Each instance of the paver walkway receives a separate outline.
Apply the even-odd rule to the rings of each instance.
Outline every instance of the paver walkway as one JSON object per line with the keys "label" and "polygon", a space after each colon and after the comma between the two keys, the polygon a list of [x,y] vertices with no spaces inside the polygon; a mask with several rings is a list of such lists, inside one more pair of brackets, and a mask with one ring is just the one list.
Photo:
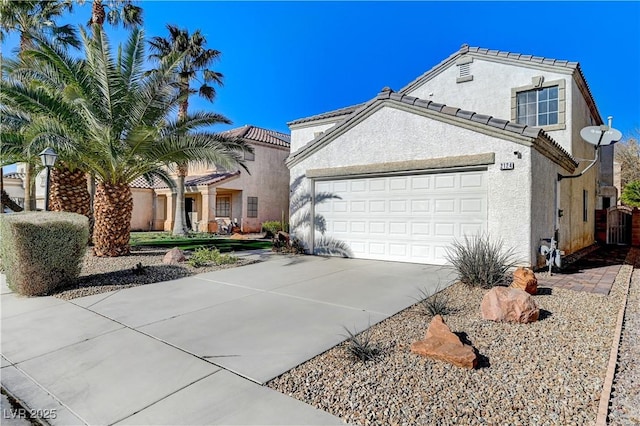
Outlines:
{"label": "paver walkway", "polygon": [[560,272],[556,273],[549,277],[545,272],[536,272],[539,287],[551,287],[567,289],[577,291],[584,291],[599,294],[608,295],[612,287],[616,277],[621,267],[624,263],[630,247],[622,246],[602,246],[564,268]]}

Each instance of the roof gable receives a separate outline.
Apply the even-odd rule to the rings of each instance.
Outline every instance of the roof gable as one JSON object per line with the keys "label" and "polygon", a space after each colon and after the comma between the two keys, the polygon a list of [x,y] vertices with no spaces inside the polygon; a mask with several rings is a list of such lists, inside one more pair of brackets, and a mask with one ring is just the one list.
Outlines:
{"label": "roof gable", "polygon": [[568,74],[572,75],[586,102],[593,116],[598,120],[598,124],[603,124],[602,118],[595,103],[593,96],[578,62],[567,61],[543,57],[477,47],[470,47],[464,43],[460,49],[402,88],[399,93],[405,94],[413,91],[438,75],[444,70],[455,65],[458,60],[463,57],[474,57],[483,60],[504,63],[517,66]]}
{"label": "roof gable", "polygon": [[572,172],[578,165],[577,161],[542,129],[536,127],[528,126],[449,106],[395,92],[388,88],[384,88],[376,97],[336,125],[308,143],[289,157],[286,163],[290,168],[313,154],[384,106],[391,106],[427,116],[456,126],[463,127],[503,139],[509,139],[535,147],[538,151],[566,169]]}
{"label": "roof gable", "polygon": [[234,137],[238,137],[249,141],[253,141],[283,147],[290,147],[290,135],[272,130],[250,125],[246,125],[241,127],[229,130],[222,133]]}
{"label": "roof gable", "polygon": [[[500,62],[544,70],[549,70],[571,74],[586,101],[591,112],[599,125],[604,123],[595,103],[593,96],[578,62],[548,58],[505,51],[493,50],[477,47],[470,47],[464,43],[459,50],[442,61],[402,88],[398,93],[405,94],[410,92],[436,76],[446,69],[455,64],[460,57],[466,55],[490,61]],[[288,126],[351,115],[362,109],[367,103],[366,102],[288,122]]]}

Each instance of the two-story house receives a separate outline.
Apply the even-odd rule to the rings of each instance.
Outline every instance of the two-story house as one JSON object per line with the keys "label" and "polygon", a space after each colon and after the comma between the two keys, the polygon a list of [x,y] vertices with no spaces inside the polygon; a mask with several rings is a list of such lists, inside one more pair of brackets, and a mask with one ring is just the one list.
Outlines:
{"label": "two-story house", "polygon": [[[234,136],[242,139],[255,150],[252,154],[247,153],[244,158],[249,174],[244,170],[236,170],[230,171],[191,165],[185,181],[185,209],[187,225],[190,229],[206,232],[223,232],[221,228],[230,223],[237,223],[243,232],[260,232],[263,222],[288,217],[289,199],[289,172],[284,162],[289,154],[290,137],[285,133],[248,125],[224,132],[230,136]],[[139,178],[131,184],[134,202],[131,230],[172,230],[175,216],[175,193],[165,183],[158,181],[152,185],[143,178]]]}
{"label": "two-story house", "polygon": [[544,260],[538,253],[542,240],[556,235],[560,248],[568,255],[594,242],[594,210],[616,204],[615,192],[600,192],[599,175],[607,175],[612,165],[611,147],[602,148],[601,161],[579,178],[558,178],[578,174],[594,160],[595,148],[580,138],[581,128],[604,124],[578,63],[465,46],[398,91],[385,88],[368,102],[290,122],[292,151],[287,163],[291,173],[291,231],[313,253],[327,253],[331,247],[346,247],[349,255],[358,258],[441,264],[452,241],[482,232],[512,248],[522,265],[540,265]]}

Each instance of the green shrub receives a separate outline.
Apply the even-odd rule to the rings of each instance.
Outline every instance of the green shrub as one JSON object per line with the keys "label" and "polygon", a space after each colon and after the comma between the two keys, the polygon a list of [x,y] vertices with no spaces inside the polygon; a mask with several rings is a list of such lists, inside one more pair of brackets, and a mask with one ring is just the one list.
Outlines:
{"label": "green shrub", "polygon": [[284,231],[286,226],[286,224],[280,221],[266,221],[262,223],[262,231],[267,233],[268,236],[274,236],[280,231]]}
{"label": "green shrub", "polygon": [[26,212],[0,215],[0,252],[9,287],[17,293],[28,296],[45,295],[75,280],[79,275],[87,245],[89,230],[88,218],[80,214],[59,212]]}
{"label": "green shrub", "polygon": [[194,267],[199,267],[211,264],[218,265],[229,264],[233,264],[237,262],[238,258],[230,254],[221,254],[217,248],[207,249],[209,248],[199,248],[189,257],[188,264]]}
{"label": "green shrub", "polygon": [[477,235],[469,238],[465,236],[464,241],[454,241],[445,258],[453,265],[457,272],[459,280],[466,285],[472,287],[490,288],[505,283],[507,279],[507,273],[509,269],[515,266],[514,251],[511,247],[505,250],[503,241],[499,239],[492,241],[488,235]]}
{"label": "green shrub", "polygon": [[624,204],[631,207],[640,207],[640,181],[632,181],[625,186],[622,192],[621,199]]}

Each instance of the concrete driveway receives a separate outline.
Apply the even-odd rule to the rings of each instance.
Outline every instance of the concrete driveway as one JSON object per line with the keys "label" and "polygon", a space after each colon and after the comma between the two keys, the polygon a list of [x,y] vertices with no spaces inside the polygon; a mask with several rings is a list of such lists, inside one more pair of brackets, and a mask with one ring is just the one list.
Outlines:
{"label": "concrete driveway", "polygon": [[2,386],[32,409],[49,410],[51,424],[341,424],[340,419],[263,386],[268,381],[344,340],[344,326],[359,332],[413,304],[421,288],[432,293],[438,285],[445,286],[455,277],[450,269],[433,266],[336,258],[264,256],[264,261],[256,264],[76,299],[66,302],[52,297],[24,298],[16,296],[2,282],[1,319]]}

